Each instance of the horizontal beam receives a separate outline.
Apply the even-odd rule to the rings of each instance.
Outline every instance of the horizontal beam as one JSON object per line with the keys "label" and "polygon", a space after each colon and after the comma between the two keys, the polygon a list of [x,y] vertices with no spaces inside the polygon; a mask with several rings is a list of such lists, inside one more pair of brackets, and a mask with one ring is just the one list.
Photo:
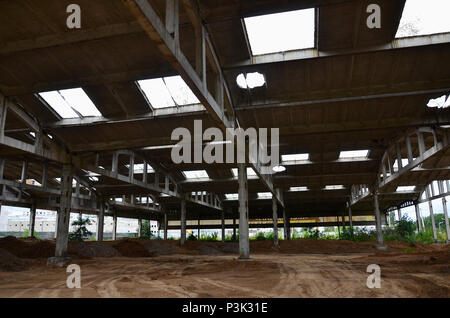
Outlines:
{"label": "horizontal beam", "polygon": [[253,67],[268,64],[285,62],[328,57],[333,56],[350,55],[389,50],[394,50],[424,46],[450,43],[450,33],[442,33],[438,34],[428,35],[396,39],[387,44],[352,50],[338,51],[320,51],[317,49],[305,49],[260,55],[253,56],[252,58],[244,61],[223,66],[225,70],[231,69]]}

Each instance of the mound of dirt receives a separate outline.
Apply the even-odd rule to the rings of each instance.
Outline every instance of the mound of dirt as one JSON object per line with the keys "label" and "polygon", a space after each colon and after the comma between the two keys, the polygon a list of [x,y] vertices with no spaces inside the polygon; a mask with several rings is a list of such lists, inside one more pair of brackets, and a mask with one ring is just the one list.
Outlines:
{"label": "mound of dirt", "polygon": [[8,251],[8,250],[1,248],[0,249],[0,271],[14,272],[26,270],[28,267],[26,263],[13,254]]}
{"label": "mound of dirt", "polygon": [[103,257],[116,257],[121,255],[117,249],[112,246],[108,244],[104,244],[103,242],[71,242],[69,244],[68,251],[70,255],[76,255],[82,258]]}
{"label": "mound of dirt", "polygon": [[54,256],[55,250],[55,243],[52,241],[32,239],[18,239],[11,236],[0,239],[0,247],[21,258],[46,258]]}
{"label": "mound of dirt", "polygon": [[154,255],[171,255],[179,253],[179,249],[175,246],[170,246],[170,244],[167,244],[167,241],[157,240],[142,240],[138,242],[146,248],[148,252]]}
{"label": "mound of dirt", "polygon": [[112,246],[123,256],[128,257],[150,257],[155,256],[151,253],[137,240],[124,239],[119,241]]}

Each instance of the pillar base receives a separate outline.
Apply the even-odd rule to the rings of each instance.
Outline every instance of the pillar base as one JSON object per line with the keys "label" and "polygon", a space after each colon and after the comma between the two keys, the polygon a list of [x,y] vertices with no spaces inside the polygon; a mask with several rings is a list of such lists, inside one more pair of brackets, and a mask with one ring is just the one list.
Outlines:
{"label": "pillar base", "polygon": [[235,260],[240,261],[252,261],[254,260],[250,257],[239,257]]}
{"label": "pillar base", "polygon": [[374,246],[377,250],[384,251],[386,251],[388,248],[388,246],[384,244],[380,245],[381,244],[378,244]]}
{"label": "pillar base", "polygon": [[49,257],[47,261],[47,265],[54,265],[60,267],[64,267],[70,263],[72,259],[69,257]]}

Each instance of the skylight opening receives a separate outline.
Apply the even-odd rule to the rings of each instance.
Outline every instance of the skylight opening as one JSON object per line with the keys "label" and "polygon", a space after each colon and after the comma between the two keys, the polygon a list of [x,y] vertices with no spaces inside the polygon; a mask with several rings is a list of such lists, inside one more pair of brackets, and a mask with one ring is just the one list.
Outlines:
{"label": "skylight opening", "polygon": [[346,159],[363,158],[367,158],[369,150],[355,150],[351,151],[342,151],[340,152],[339,159]]}
{"label": "skylight opening", "polygon": [[184,175],[186,179],[200,179],[209,178],[209,176],[205,170],[193,170],[191,171],[183,171],[183,175]]}
{"label": "skylight opening", "polygon": [[[256,172],[252,169],[254,168],[248,167],[247,170],[247,177],[252,177],[257,176]],[[237,178],[238,176],[238,169],[236,168],[232,168],[231,170],[234,177]]]}
{"label": "skylight opening", "polygon": [[399,186],[396,188],[396,192],[410,192],[415,190],[415,186]]}
{"label": "skylight opening", "polygon": [[257,55],[309,48],[313,48],[315,40],[315,8],[298,10],[273,14],[264,15],[246,18],[244,20],[251,49],[253,55]]}
{"label": "skylight opening", "polygon": [[254,73],[248,73],[244,75],[243,73],[239,74],[236,79],[236,81],[239,87],[243,89],[251,89],[264,86],[266,82],[265,78],[263,74],[256,72],[252,72]]}
{"label": "skylight opening", "polygon": [[344,185],[328,185],[323,189],[328,190],[336,190],[345,189]]}
{"label": "skylight opening", "polygon": [[450,106],[450,95],[442,95],[441,97],[434,99],[430,99],[427,104],[427,107],[434,108],[446,108]]}
{"label": "skylight opening", "polygon": [[272,193],[270,192],[259,192],[258,194],[257,192],[258,199],[271,199],[272,197]]}
{"label": "skylight opening", "polygon": [[293,154],[283,155],[281,156],[282,162],[295,161],[304,161],[309,160],[309,153],[301,153],[299,154]]}
{"label": "skylight opening", "polygon": [[138,85],[153,108],[155,109],[196,104],[199,104],[200,102],[193,93],[181,77],[182,76],[174,76],[162,78],[150,79],[137,81]]}
{"label": "skylight opening", "polygon": [[[144,165],[143,163],[141,164],[134,164],[134,174],[143,174],[144,170]],[[147,165],[147,173],[154,173],[154,169],[148,164]],[[128,167],[126,168],[129,169],[130,169],[130,165],[128,164],[124,166]]]}
{"label": "skylight opening", "polygon": [[[401,159],[402,167],[404,167],[408,165],[409,164],[409,160],[407,159]],[[398,170],[399,168],[398,164],[398,160],[396,159],[393,166],[394,170]]]}
{"label": "skylight opening", "polygon": [[402,17],[397,31],[396,38],[416,36],[440,33],[450,32],[450,20],[448,14],[450,11],[450,2],[447,0],[407,0],[404,8]]}
{"label": "skylight opening", "polygon": [[60,117],[64,119],[86,117],[95,116],[100,117],[102,115],[92,101],[84,91],[82,88],[75,88],[73,89],[59,90],[39,93],[39,95]]}
{"label": "skylight opening", "polygon": [[229,194],[225,194],[226,201],[227,200],[238,200],[238,193],[233,193]]}
{"label": "skylight opening", "polygon": [[291,192],[297,192],[304,191],[308,191],[308,187],[304,186],[298,186],[296,187],[290,187],[289,190]]}

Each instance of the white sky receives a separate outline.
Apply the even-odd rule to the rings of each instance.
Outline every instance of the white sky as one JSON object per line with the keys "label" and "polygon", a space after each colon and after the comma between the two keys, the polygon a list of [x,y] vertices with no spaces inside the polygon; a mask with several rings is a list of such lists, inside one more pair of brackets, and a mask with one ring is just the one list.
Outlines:
{"label": "white sky", "polygon": [[307,9],[253,17],[244,19],[253,55],[257,55],[306,48],[310,48],[314,47],[315,15],[315,9]]}
{"label": "white sky", "polygon": [[402,28],[402,26],[407,23],[412,23],[419,31],[418,35],[422,35],[446,32],[450,32],[450,0],[407,0],[403,13],[397,37],[411,36],[407,33]]}

